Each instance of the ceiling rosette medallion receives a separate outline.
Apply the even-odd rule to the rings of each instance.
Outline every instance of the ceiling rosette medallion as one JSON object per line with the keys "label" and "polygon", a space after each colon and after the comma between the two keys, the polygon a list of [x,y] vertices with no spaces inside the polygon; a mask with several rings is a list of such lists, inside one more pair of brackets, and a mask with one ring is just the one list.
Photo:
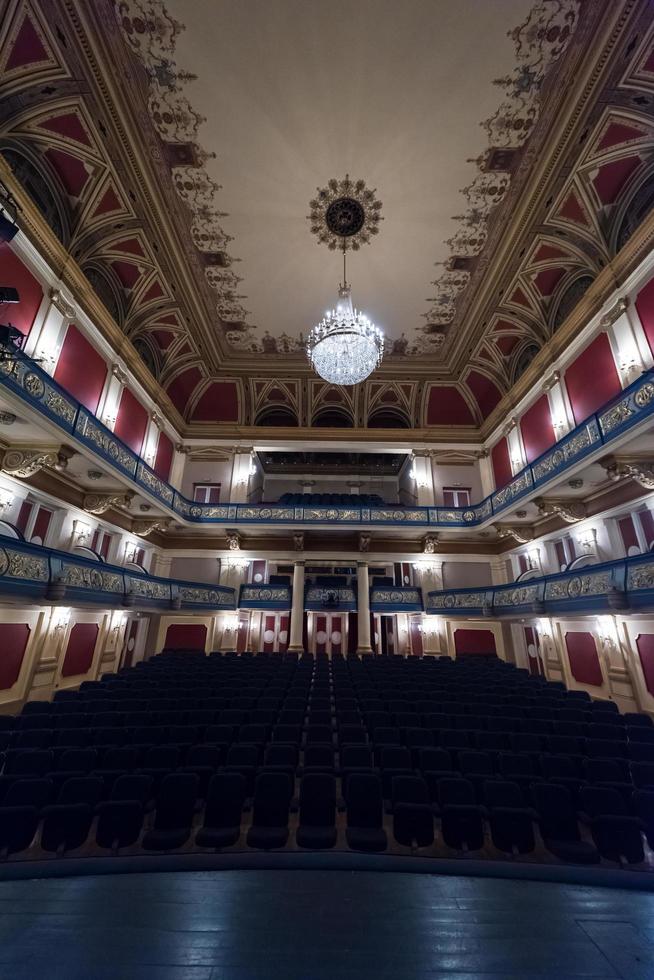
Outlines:
{"label": "ceiling rosette medallion", "polygon": [[316,197],[310,201],[311,212],[308,217],[312,233],[317,236],[318,243],[327,245],[330,250],[357,251],[361,246],[370,242],[372,237],[379,233],[379,224],[383,219],[381,213],[382,203],[376,198],[376,190],[367,188],[364,180],[360,179],[354,181],[347,175],[342,179],[331,178],[325,188],[318,188]]}

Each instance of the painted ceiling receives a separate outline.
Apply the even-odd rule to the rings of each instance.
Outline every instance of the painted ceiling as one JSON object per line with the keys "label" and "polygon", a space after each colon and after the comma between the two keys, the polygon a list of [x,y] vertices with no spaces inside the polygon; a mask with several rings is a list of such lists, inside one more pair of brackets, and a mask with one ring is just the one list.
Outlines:
{"label": "painted ceiling", "polygon": [[[390,416],[404,427],[480,425],[622,249],[652,206],[654,149],[654,32],[650,0],[492,0],[433,0],[333,2],[192,0],[99,0],[86,6],[60,0],[0,0],[0,155],[41,213],[63,252],[40,232],[40,247],[71,288],[91,290],[185,423],[274,424],[309,426],[339,410],[349,426],[388,425]],[[299,336],[332,304],[341,270],[339,256],[318,244],[306,216],[316,187],[347,173],[365,180],[383,202],[381,232],[348,260],[355,300],[395,341],[381,369],[366,384],[337,391],[311,375],[303,355],[293,350]]]}

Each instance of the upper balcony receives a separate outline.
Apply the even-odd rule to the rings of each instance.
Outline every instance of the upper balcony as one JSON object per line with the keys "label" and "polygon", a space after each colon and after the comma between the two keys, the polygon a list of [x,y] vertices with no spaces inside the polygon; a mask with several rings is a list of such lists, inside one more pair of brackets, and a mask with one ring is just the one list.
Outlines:
{"label": "upper balcony", "polygon": [[506,515],[518,504],[542,493],[583,464],[595,461],[626,436],[634,437],[646,426],[654,409],[654,370],[645,372],[602,409],[590,416],[517,474],[507,485],[469,507],[422,507],[358,502],[356,495],[343,504],[307,503],[201,503],[190,500],[158,476],[150,466],[111,432],[106,426],[60,386],[33,360],[22,354],[0,362],[0,386],[11,401],[16,399],[55,426],[61,437],[99,460],[119,478],[159,505],[162,511],[189,525],[327,528],[342,525],[352,528],[404,528],[422,531],[482,527]]}

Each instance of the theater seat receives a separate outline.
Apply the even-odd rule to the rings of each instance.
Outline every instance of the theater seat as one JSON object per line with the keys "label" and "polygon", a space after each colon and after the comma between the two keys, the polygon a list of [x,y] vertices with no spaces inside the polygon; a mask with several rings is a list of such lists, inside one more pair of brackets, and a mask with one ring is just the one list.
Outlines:
{"label": "theater seat", "polygon": [[541,835],[548,850],[561,860],[583,864],[599,863],[599,852],[590,842],[582,840],[580,833],[571,793],[565,786],[545,783],[534,785],[533,791],[534,801]]}
{"label": "theater seat", "polygon": [[333,776],[323,773],[309,773],[302,778],[300,787],[299,810],[299,823],[296,835],[297,846],[313,849],[330,849],[335,845],[337,837],[335,824],[336,802],[336,783]]}
{"label": "theater seat", "polygon": [[179,848],[189,839],[199,784],[198,776],[191,773],[170,773],[163,778],[157,797],[154,827],[143,836],[142,847],[147,850],[167,850]]}
{"label": "theater seat", "polygon": [[96,830],[96,842],[99,847],[109,849],[116,853],[119,848],[134,845],[138,839],[143,825],[143,804],[138,800],[112,800],[104,802],[100,805]]}
{"label": "theater seat", "polygon": [[198,831],[195,838],[196,846],[217,849],[234,845],[240,836],[241,813],[246,793],[246,779],[238,772],[223,772],[213,776],[210,781],[207,794],[203,825]]}
{"label": "theater seat", "polygon": [[51,805],[44,808],[43,813],[43,824],[41,836],[41,846],[44,850],[56,852],[61,855],[67,851],[82,846],[87,839],[93,818],[93,808],[89,803],[77,802]]}
{"label": "theater seat", "polygon": [[434,838],[433,814],[429,798],[429,792],[426,782],[420,776],[395,776],[392,781],[393,836],[398,843],[410,847],[426,847],[433,844]]}
{"label": "theater seat", "polygon": [[33,805],[23,805],[21,806],[9,806],[0,808],[0,853],[4,856],[25,850],[30,847],[35,836],[39,821],[39,809]]}
{"label": "theater seat", "polygon": [[289,830],[288,825],[290,805],[293,788],[292,780],[286,773],[270,772],[262,772],[256,779],[253,807],[253,821],[246,838],[248,846],[267,850],[282,847],[287,843]]}
{"label": "theater seat", "polygon": [[376,774],[354,773],[348,778],[346,795],[347,817],[346,839],[349,847],[355,850],[370,851],[376,852],[385,850],[387,846],[387,837],[382,825],[382,789],[380,777]]}

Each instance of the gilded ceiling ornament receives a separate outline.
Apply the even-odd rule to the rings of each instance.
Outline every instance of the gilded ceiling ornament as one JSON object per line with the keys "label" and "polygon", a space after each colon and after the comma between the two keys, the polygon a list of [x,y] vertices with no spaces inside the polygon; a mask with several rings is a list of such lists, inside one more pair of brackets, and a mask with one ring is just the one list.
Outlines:
{"label": "gilded ceiling ornament", "polygon": [[365,182],[361,179],[354,181],[347,175],[341,181],[334,178],[329,180],[327,187],[317,189],[317,195],[310,203],[311,212],[307,219],[311,222],[311,232],[316,235],[319,243],[327,245],[330,250],[357,250],[379,232],[379,223],[383,218],[380,213],[383,204],[376,197],[376,190],[367,188]]}

